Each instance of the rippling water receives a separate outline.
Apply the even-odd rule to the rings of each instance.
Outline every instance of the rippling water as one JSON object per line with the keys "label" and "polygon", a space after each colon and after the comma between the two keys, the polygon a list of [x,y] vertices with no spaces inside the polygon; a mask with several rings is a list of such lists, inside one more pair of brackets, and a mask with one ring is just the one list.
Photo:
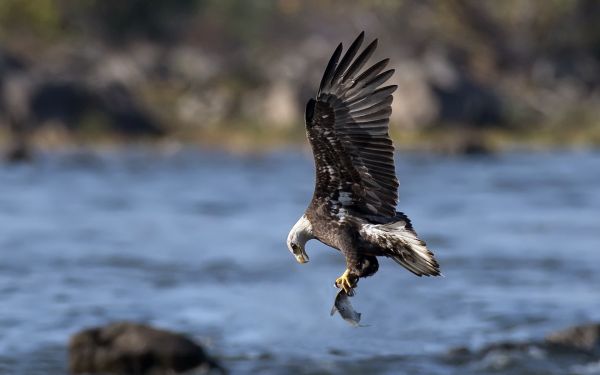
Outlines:
{"label": "rippling water", "polygon": [[311,263],[298,266],[284,244],[289,229],[305,209],[313,190],[313,166],[309,155],[298,153],[274,153],[258,157],[241,157],[189,150],[167,155],[143,151],[115,152],[103,154],[77,153],[45,155],[36,164],[0,167],[0,374],[60,374],[66,371],[66,345],[69,335],[82,328],[123,319],[141,321],[189,334],[222,358],[234,374],[323,373],[455,374],[484,373],[529,374],[600,373],[600,365],[583,359],[564,363],[531,358],[461,362],[448,357],[447,350],[456,346],[478,347],[498,340],[539,338],[549,331],[582,321],[599,320],[600,249],[600,154],[588,152],[516,153],[478,159],[399,154],[396,161],[400,180],[400,210],[406,212],[439,259],[446,278],[417,278],[390,261],[383,261],[377,276],[362,281],[353,302],[368,327],[353,328],[329,312],[336,292],[332,282],[344,269],[344,259],[336,252],[313,241],[308,246]]}

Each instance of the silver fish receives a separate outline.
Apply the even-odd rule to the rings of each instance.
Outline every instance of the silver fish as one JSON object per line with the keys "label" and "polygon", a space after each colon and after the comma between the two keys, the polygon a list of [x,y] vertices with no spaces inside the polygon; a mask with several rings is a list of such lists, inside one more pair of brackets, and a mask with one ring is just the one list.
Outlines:
{"label": "silver fish", "polygon": [[329,315],[333,316],[337,310],[343,319],[356,328],[359,324],[361,317],[361,313],[354,310],[348,295],[342,288],[337,295],[333,306]]}

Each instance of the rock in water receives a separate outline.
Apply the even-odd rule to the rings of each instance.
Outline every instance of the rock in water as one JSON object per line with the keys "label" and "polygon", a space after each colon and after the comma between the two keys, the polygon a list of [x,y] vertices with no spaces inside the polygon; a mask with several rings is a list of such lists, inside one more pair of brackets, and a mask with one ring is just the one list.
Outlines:
{"label": "rock in water", "polygon": [[600,323],[591,323],[589,324],[584,324],[567,328],[559,331],[554,332],[546,336],[546,342],[550,344],[563,346],[564,347],[591,352],[600,350]]}
{"label": "rock in water", "polygon": [[346,321],[350,324],[355,327],[359,326],[359,324],[361,317],[361,313],[354,310],[348,295],[344,290],[340,290],[335,299],[334,304],[330,313],[333,317],[336,311],[339,312],[340,316]]}
{"label": "rock in water", "polygon": [[102,327],[97,327],[84,330],[72,336],[69,345],[69,369],[71,374],[117,374],[156,375],[180,373],[194,369],[209,371],[215,369],[221,373],[225,373],[222,367],[207,355],[199,345],[182,335],[140,324],[128,322],[118,322]]}

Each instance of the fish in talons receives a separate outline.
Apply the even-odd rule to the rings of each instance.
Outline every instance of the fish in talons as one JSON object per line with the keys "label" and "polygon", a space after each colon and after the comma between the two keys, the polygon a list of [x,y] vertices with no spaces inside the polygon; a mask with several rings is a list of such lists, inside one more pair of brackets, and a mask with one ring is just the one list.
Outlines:
{"label": "fish in talons", "polygon": [[335,299],[334,304],[329,315],[333,316],[337,311],[342,318],[351,325],[355,327],[361,327],[364,325],[360,325],[361,313],[357,312],[353,307],[350,301],[349,297],[352,297],[346,291],[342,289],[338,293]]}

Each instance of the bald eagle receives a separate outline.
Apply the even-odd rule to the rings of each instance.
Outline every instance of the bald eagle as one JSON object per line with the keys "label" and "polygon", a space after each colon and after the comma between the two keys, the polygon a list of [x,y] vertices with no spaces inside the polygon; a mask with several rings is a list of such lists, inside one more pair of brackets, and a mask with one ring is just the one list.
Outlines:
{"label": "bald eagle", "polygon": [[316,170],[316,185],[312,199],[307,209],[291,230],[287,239],[287,246],[299,263],[307,263],[309,259],[304,247],[308,240],[315,239],[340,251],[346,259],[346,270],[334,283],[351,297],[359,279],[375,274],[379,267],[377,257],[391,258],[417,276],[440,276],[439,266],[433,254],[417,235],[409,219],[404,213],[396,211],[398,182],[395,173],[393,144],[388,133],[388,126],[395,85],[382,86],[394,73],[394,69],[384,70],[390,59],[385,59],[360,72],[376,49],[377,39],[358,53],[365,36],[363,31],[350,46],[342,58],[342,43],[336,48],[326,68],[315,99],[311,98],[306,105],[305,123],[307,136],[312,148]]}

